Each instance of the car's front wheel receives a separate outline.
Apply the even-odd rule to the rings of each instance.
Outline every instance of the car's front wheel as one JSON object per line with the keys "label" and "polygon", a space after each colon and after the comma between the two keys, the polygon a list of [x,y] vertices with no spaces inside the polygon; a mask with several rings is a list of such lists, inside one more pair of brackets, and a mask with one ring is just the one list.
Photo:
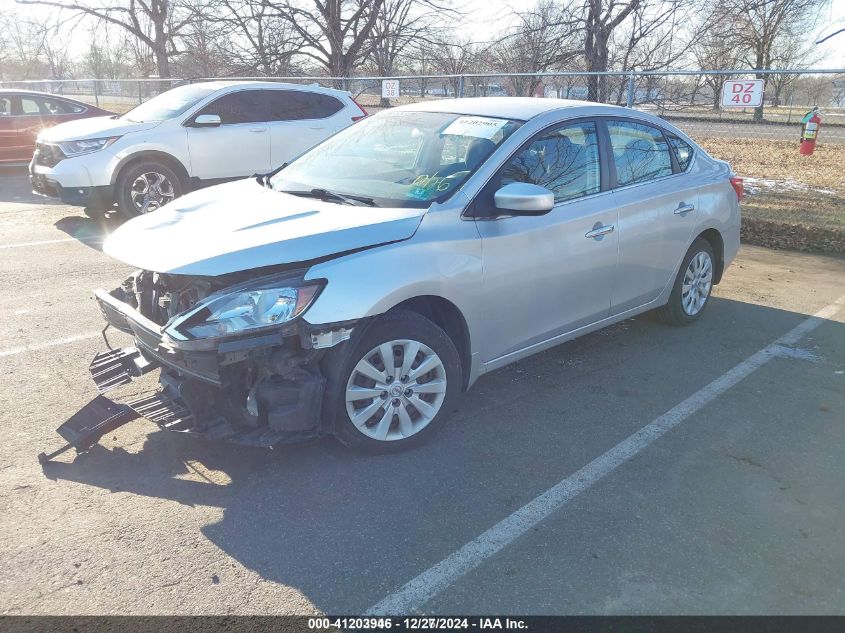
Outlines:
{"label": "car's front wheel", "polygon": [[659,309],[658,313],[665,322],[674,325],[687,325],[698,319],[708,303],[713,284],[715,266],[715,262],[713,250],[709,242],[702,238],[697,238],[690,247],[686,254],[674,283],[670,297],[666,305]]}
{"label": "car's front wheel", "polygon": [[349,342],[352,346],[333,380],[329,381],[329,397],[335,399],[335,435],[344,444],[371,452],[391,452],[411,447],[424,441],[444,424],[452,399],[460,389],[461,369],[458,352],[448,335],[433,322],[414,312],[398,310],[383,316],[369,326],[360,338]]}
{"label": "car's front wheel", "polygon": [[129,166],[120,173],[116,185],[116,195],[119,208],[123,215],[130,218],[158,209],[183,194],[183,185],[181,180],[173,170],[166,165],[152,161],[143,161]]}

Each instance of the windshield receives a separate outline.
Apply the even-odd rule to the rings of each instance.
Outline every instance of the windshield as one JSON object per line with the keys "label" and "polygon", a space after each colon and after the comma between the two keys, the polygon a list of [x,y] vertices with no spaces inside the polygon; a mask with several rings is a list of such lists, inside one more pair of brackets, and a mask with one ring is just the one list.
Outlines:
{"label": "windshield", "polygon": [[522,122],[497,118],[431,112],[387,111],[353,125],[301,156],[271,179],[271,187],[278,191],[298,193],[322,190],[342,195],[363,197],[378,206],[424,208],[451,195]]}
{"label": "windshield", "polygon": [[195,85],[187,85],[175,88],[154,97],[124,114],[120,118],[135,122],[163,121],[178,116],[218,89],[209,85],[197,84]]}

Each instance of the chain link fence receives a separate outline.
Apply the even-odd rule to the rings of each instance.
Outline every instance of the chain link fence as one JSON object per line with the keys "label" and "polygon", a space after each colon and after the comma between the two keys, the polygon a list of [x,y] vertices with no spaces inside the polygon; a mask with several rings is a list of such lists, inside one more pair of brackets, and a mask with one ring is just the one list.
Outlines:
{"label": "chain link fence", "polygon": [[[797,140],[802,116],[814,106],[819,106],[824,120],[823,141],[845,144],[845,69],[832,70],[782,70],[761,72],[745,70],[703,71],[583,73],[576,72],[399,76],[338,78],[313,76],[268,78],[262,77],[223,78],[323,85],[348,91],[371,113],[389,107],[428,100],[461,97],[531,96],[587,100],[626,106],[648,111],[671,121],[694,137],[703,135],[727,138],[766,138],[776,140]],[[24,81],[0,81],[0,87],[34,90],[68,96],[119,113],[124,112],[152,97],[182,84],[216,79],[99,79]],[[763,79],[765,87],[765,99],[762,108],[724,108],[720,106],[720,96],[725,80]],[[382,97],[382,84],[386,79],[398,82],[398,97]]]}
{"label": "chain link fence", "polygon": [[[743,208],[746,219],[832,231],[837,243],[845,242],[845,69],[827,70],[782,70],[761,72],[750,70],[584,73],[575,72],[441,75],[336,78],[328,77],[227,77],[231,80],[258,80],[320,85],[349,91],[368,112],[422,101],[460,97],[534,96],[595,101],[631,107],[661,116],[679,127],[716,157],[730,162],[736,172],[745,177],[746,197]],[[196,79],[67,80],[57,81],[0,82],[0,88],[28,89],[64,95],[119,113],[125,112],[141,102],[182,84],[213,80],[213,78]],[[761,107],[723,107],[720,99],[726,81],[763,79],[765,93]],[[802,117],[817,105],[823,120],[814,156],[800,156],[798,150]],[[383,81],[392,81],[393,97],[383,97]]]}

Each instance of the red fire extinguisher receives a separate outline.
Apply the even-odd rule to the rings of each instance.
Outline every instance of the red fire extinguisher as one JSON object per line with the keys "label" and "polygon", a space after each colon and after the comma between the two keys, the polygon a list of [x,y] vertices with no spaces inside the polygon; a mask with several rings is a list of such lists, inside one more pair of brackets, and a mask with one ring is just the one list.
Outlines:
{"label": "red fire extinguisher", "polygon": [[818,106],[816,106],[802,118],[802,128],[800,144],[800,154],[805,155],[812,155],[814,151],[821,122],[821,118],[818,112]]}

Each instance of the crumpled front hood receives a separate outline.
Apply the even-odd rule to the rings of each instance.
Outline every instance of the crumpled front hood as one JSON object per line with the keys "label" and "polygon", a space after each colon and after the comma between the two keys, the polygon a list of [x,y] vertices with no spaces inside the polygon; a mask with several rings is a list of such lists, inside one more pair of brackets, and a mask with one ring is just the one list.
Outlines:
{"label": "crumpled front hood", "polygon": [[104,253],[141,269],[163,273],[214,276],[268,266],[306,261],[360,248],[406,239],[414,234],[426,210],[411,208],[384,208],[343,205],[281,193],[262,186],[252,178],[199,190],[177,199],[159,210],[130,220],[114,232],[104,243]]}
{"label": "crumpled front hood", "polygon": [[154,121],[138,123],[123,119],[115,119],[110,116],[102,116],[82,119],[65,122],[43,130],[38,137],[40,141],[49,142],[60,142],[74,140],[90,139],[124,135],[128,133],[148,130],[158,126],[162,122]]}

